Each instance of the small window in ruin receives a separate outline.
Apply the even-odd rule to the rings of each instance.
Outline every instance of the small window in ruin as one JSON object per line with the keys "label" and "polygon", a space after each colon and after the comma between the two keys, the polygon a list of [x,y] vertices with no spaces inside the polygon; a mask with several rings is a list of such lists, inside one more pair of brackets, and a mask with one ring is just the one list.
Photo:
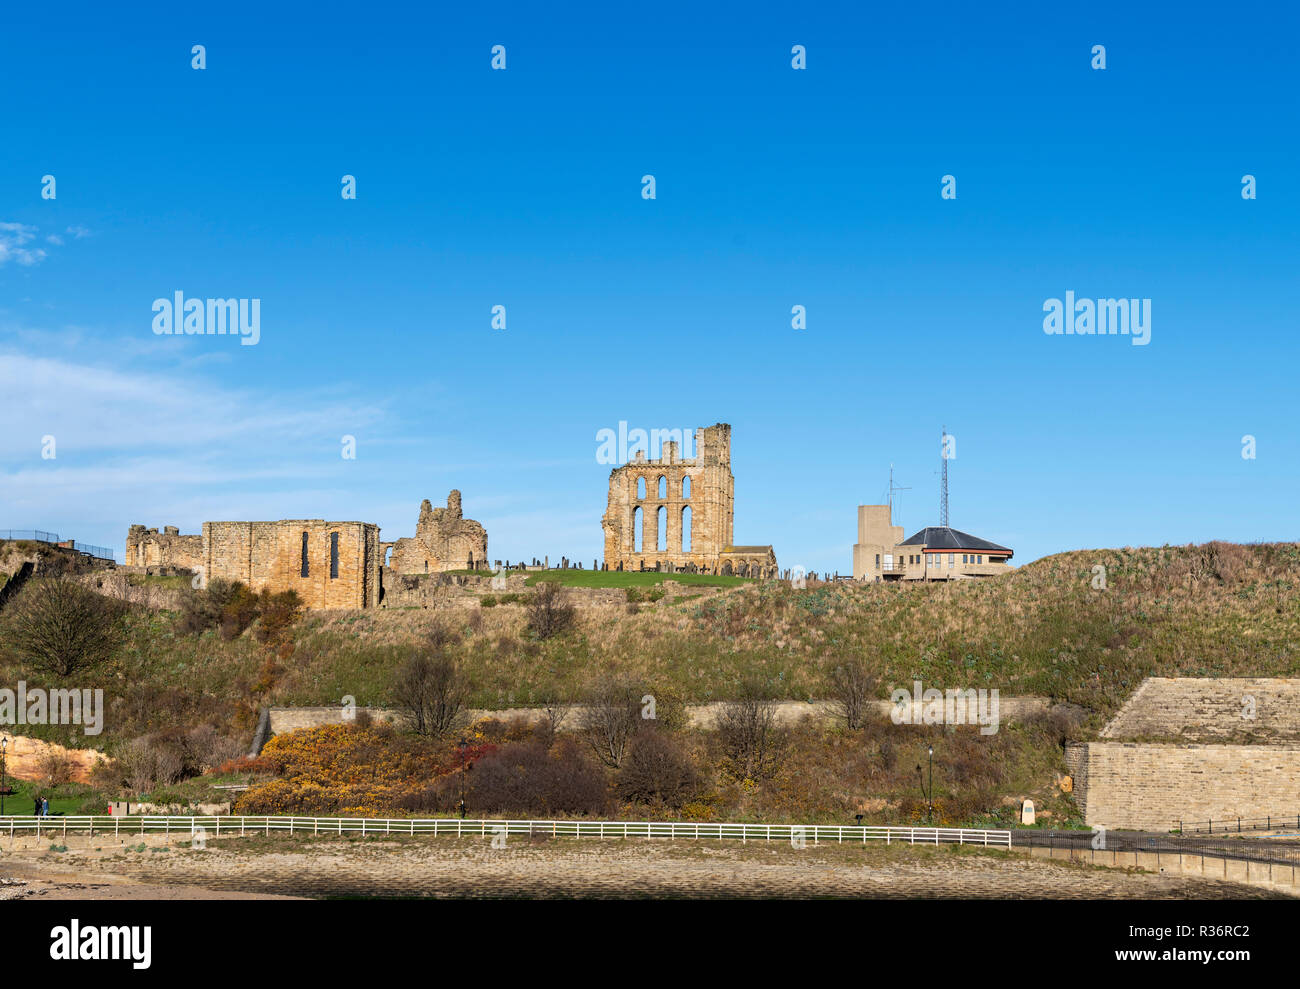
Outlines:
{"label": "small window in ruin", "polygon": [[639,499],[644,499],[646,494],[646,483],[644,477],[638,477],[637,482],[637,492],[636,497]]}
{"label": "small window in ruin", "polygon": [[308,557],[309,539],[309,535],[305,530],[301,536],[301,557],[300,576],[304,578],[309,577],[309,562]]}
{"label": "small window in ruin", "polygon": [[656,550],[661,551],[666,551],[667,547],[667,535],[666,531],[667,513],[666,507],[660,505],[656,512]]}
{"label": "small window in ruin", "polygon": [[692,533],[691,532],[692,510],[690,506],[686,506],[682,508],[681,519],[681,552],[691,552]]}
{"label": "small window in ruin", "polygon": [[681,493],[683,499],[689,499],[691,496],[691,478],[688,476],[684,476],[682,480]]}
{"label": "small window in ruin", "polygon": [[339,534],[333,531],[330,536],[330,579],[336,579],[339,575]]}
{"label": "small window in ruin", "polygon": [[661,474],[658,480],[657,495],[658,499],[667,499],[667,477]]}
{"label": "small window in ruin", "polygon": [[633,552],[638,552],[642,550],[643,546],[643,513],[641,507],[634,508],[633,519],[633,543],[632,548]]}

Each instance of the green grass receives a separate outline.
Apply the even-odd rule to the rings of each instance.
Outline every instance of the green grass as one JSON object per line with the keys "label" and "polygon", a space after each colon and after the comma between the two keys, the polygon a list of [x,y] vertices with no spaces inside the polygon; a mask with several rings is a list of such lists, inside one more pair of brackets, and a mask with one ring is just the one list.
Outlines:
{"label": "green grass", "polygon": [[[5,795],[4,800],[4,814],[30,815],[33,813],[33,792],[42,789],[38,784],[18,780],[7,776],[7,785],[16,791],[14,795]],[[54,790],[55,795],[49,798],[49,809],[51,814],[75,815],[79,813],[79,809],[86,798],[86,794],[61,795],[71,788],[64,787]]]}
{"label": "green grass", "polygon": [[151,586],[182,589],[187,589],[191,587],[193,578],[189,576],[179,575],[157,575],[127,574],[127,581],[132,586]]}

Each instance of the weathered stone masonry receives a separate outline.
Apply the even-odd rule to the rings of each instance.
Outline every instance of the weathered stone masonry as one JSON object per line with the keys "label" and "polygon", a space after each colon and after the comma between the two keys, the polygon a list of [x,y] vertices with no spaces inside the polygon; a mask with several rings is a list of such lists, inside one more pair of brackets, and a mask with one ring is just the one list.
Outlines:
{"label": "weathered stone masonry", "polygon": [[734,481],[730,458],[730,425],[720,423],[696,430],[695,458],[681,458],[676,442],[666,442],[660,459],[648,460],[643,451],[637,451],[636,460],[611,470],[607,509],[601,523],[604,531],[604,563],[609,570],[696,570],[712,573],[742,573],[754,576],[773,576],[776,572],[776,559],[771,546],[735,546],[733,542],[734,506]]}
{"label": "weathered stone masonry", "polygon": [[242,581],[255,592],[295,590],[309,609],[345,609],[378,607],[383,595],[384,554],[391,545],[393,551],[392,570],[397,574],[420,574],[471,568],[487,562],[487,533],[482,524],[462,517],[460,491],[451,491],[446,508],[433,509],[427,499],[422,504],[415,538],[405,538],[391,544],[381,542],[378,525],[358,521],[335,522],[318,519],[251,522],[235,521],[204,522],[201,535],[181,536],[175,527],[165,527],[163,533],[132,524],[128,533],[126,562],[128,567],[184,569],[202,575],[205,581],[219,578]]}
{"label": "weathered stone masonry", "polygon": [[379,526],[369,523],[314,520],[287,520],[272,522],[208,522],[203,524],[204,572],[207,581],[217,577],[241,581],[257,592],[266,587],[273,592],[295,590],[309,608],[362,608],[378,606],[380,595]]}
{"label": "weathered stone masonry", "polygon": [[487,532],[480,522],[463,518],[460,490],[453,490],[449,494],[445,508],[433,509],[428,499],[422,502],[414,537],[402,538],[393,543],[388,566],[399,574],[415,574],[486,567],[487,563]]}
{"label": "weathered stone masonry", "polygon": [[1102,741],[1069,745],[1065,758],[1072,777],[1074,796],[1089,825],[1167,831],[1184,822],[1229,821],[1292,816],[1300,812],[1300,678],[1147,678],[1101,733]]}
{"label": "weathered stone masonry", "polygon": [[129,567],[157,568],[170,567],[195,570],[202,564],[203,556],[202,536],[198,535],[181,535],[176,526],[165,526],[161,534],[157,528],[147,530],[142,524],[130,525],[126,541],[124,563]]}

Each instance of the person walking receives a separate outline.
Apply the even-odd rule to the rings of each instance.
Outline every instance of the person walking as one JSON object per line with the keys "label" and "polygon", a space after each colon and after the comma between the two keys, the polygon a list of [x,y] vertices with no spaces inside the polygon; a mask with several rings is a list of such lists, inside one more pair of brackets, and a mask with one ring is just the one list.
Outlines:
{"label": "person walking", "polygon": [[42,805],[41,814],[42,817],[49,817],[49,806],[47,798],[43,798],[41,802]]}
{"label": "person walking", "polygon": [[38,797],[34,797],[34,808],[33,815],[39,817],[41,813],[41,799]]}

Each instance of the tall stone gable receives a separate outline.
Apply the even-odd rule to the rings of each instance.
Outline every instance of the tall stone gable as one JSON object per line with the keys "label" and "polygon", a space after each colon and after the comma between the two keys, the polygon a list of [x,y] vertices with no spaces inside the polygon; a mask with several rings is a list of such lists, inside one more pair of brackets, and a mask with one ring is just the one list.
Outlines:
{"label": "tall stone gable", "polygon": [[681,458],[677,443],[665,442],[660,459],[649,460],[644,451],[638,451],[634,460],[610,471],[607,509],[602,519],[605,566],[612,570],[667,570],[773,576],[777,562],[770,546],[735,546],[733,536],[734,512],[734,477],[731,470],[730,425],[720,423],[695,430],[695,458]]}

